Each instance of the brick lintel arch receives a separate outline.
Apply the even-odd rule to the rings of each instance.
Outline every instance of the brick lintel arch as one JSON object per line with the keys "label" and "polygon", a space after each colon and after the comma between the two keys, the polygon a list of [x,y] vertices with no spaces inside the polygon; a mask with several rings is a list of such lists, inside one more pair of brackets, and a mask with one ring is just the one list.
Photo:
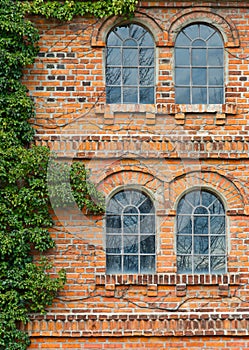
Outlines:
{"label": "brick lintel arch", "polygon": [[131,168],[130,166],[118,166],[114,168],[113,167],[112,172],[108,171],[99,178],[98,184],[98,188],[107,198],[118,189],[127,188],[135,188],[143,190],[149,194],[150,194],[151,198],[153,197],[157,210],[162,210],[164,207],[164,183],[156,176],[148,172],[148,169],[143,169],[139,167],[135,167]]}
{"label": "brick lintel arch", "polygon": [[235,25],[228,16],[225,18],[216,12],[211,8],[197,7],[192,7],[194,8],[184,10],[175,15],[172,20],[170,25],[169,32],[169,39],[168,46],[173,46],[177,35],[181,29],[188,25],[192,23],[201,22],[214,25],[220,31],[223,36],[225,47],[229,48],[235,47],[239,47],[240,43],[238,31]]}
{"label": "brick lintel arch", "polygon": [[219,195],[226,205],[227,213],[236,213],[243,214],[245,210],[246,202],[246,197],[242,195],[243,189],[238,187],[230,180],[225,177],[225,176],[213,171],[193,171],[177,177],[170,182],[170,188],[169,192],[172,205],[176,209],[179,200],[183,194],[192,189],[197,188],[202,188],[208,190],[208,189]]}
{"label": "brick lintel arch", "polygon": [[158,24],[154,18],[146,14],[139,13],[135,13],[135,15],[132,19],[132,21],[128,20],[121,20],[120,17],[116,16],[111,17],[102,22],[99,26],[97,24],[92,36],[91,43],[91,47],[106,47],[106,38],[111,29],[119,25],[131,23],[135,23],[143,26],[150,31],[153,36],[156,46],[160,46],[164,45],[167,41],[168,37],[167,38],[167,33],[163,31],[162,27]]}

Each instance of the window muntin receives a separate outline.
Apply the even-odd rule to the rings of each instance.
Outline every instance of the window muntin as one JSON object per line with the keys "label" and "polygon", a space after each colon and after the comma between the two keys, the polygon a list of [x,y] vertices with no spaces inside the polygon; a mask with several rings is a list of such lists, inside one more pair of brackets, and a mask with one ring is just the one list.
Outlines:
{"label": "window muntin", "polygon": [[181,31],[177,37],[175,44],[175,102],[179,104],[220,104],[224,103],[224,48],[223,41],[218,31],[214,28],[205,24],[192,24]]}
{"label": "window muntin", "polygon": [[144,193],[138,190],[132,189],[127,189],[117,193],[112,197],[108,203],[106,211],[106,269],[107,273],[155,273],[155,256],[156,252],[155,235],[155,211],[154,206],[150,198]]}
{"label": "window muntin", "polygon": [[106,99],[107,103],[131,103],[150,104],[154,103],[154,77],[155,73],[154,64],[154,42],[151,34],[142,27],[136,24],[131,24],[116,27],[110,32],[107,38],[106,59]]}
{"label": "window muntin", "polygon": [[214,274],[226,272],[226,222],[224,206],[216,195],[210,192],[203,190],[195,190],[188,193],[181,198],[177,208],[177,234],[176,238],[177,256],[177,265],[178,273],[209,273]]}

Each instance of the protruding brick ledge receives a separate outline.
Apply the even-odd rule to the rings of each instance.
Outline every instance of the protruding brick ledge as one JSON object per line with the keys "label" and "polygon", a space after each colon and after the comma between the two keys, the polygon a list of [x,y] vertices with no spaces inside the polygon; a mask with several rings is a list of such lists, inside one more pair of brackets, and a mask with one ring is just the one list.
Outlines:
{"label": "protruding brick ledge", "polygon": [[145,274],[141,275],[137,274],[133,275],[126,274],[114,275],[107,275],[103,274],[99,275],[96,275],[95,280],[96,285],[110,285],[108,284],[119,285],[180,285],[184,284],[189,285],[240,285],[240,274],[225,274],[217,275],[203,274],[193,275],[177,274],[171,273],[173,274],[154,274],[156,275],[149,274]]}
{"label": "protruding brick ledge", "polygon": [[58,314],[43,316],[32,316],[31,321],[25,328],[32,337],[40,336],[45,337],[64,337],[68,336],[73,337],[116,336],[211,336],[231,335],[234,336],[245,336],[249,335],[249,313],[170,313],[139,314],[76,314],[64,315]]}
{"label": "protruding brick ledge", "polygon": [[107,134],[79,135],[63,134],[51,135],[53,134],[41,134],[35,136],[35,143],[38,145],[45,145],[58,154],[58,156],[78,158],[86,158],[119,157],[123,157],[125,153],[128,157],[140,157],[173,158],[183,157],[213,158],[217,157],[229,159],[244,158],[248,158],[249,146],[249,136],[228,136],[230,135],[216,136],[205,135],[199,136],[175,135],[167,136],[144,134],[123,135]]}

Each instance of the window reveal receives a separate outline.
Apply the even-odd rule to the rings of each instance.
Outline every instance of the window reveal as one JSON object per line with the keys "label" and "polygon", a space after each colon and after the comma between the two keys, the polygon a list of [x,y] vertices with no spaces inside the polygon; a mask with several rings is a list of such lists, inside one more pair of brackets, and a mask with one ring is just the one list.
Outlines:
{"label": "window reveal", "polygon": [[135,24],[130,24],[116,27],[109,34],[107,39],[106,56],[106,97],[107,103],[131,103],[150,104],[154,103],[154,42],[151,34],[142,27]]}
{"label": "window reveal", "polygon": [[106,269],[107,273],[155,273],[155,255],[156,251],[155,240],[155,213],[153,204],[150,198],[145,194],[137,190],[123,190],[114,195],[110,200],[107,206],[106,217]]}
{"label": "window reveal", "polygon": [[203,24],[193,24],[183,29],[177,37],[175,44],[175,101],[179,104],[220,104],[224,103],[224,47],[222,39],[217,30],[210,26]]}

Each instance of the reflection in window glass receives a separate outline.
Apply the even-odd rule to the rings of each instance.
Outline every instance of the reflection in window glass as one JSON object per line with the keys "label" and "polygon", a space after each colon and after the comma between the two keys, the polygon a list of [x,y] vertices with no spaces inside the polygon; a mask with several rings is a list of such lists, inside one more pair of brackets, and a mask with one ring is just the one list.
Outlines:
{"label": "reflection in window glass", "polygon": [[177,235],[176,239],[177,253],[177,263],[178,273],[209,273],[216,274],[226,272],[226,223],[224,206],[218,197],[212,193],[204,190],[194,190],[182,197],[177,208]]}
{"label": "reflection in window glass", "polygon": [[155,273],[155,256],[156,252],[155,231],[155,213],[154,206],[150,198],[139,190],[134,190],[129,189],[118,192],[114,195],[107,204],[106,213],[106,267],[107,273]]}
{"label": "reflection in window glass", "polygon": [[106,97],[107,103],[133,103],[150,104],[154,103],[154,42],[152,36],[142,27],[136,24],[129,24],[127,25],[119,26],[110,32],[107,39],[106,56]]}
{"label": "reflection in window glass", "polygon": [[205,24],[193,24],[183,29],[177,37],[175,45],[175,102],[181,104],[220,104],[224,103],[224,47],[222,39],[220,35],[216,29]]}

